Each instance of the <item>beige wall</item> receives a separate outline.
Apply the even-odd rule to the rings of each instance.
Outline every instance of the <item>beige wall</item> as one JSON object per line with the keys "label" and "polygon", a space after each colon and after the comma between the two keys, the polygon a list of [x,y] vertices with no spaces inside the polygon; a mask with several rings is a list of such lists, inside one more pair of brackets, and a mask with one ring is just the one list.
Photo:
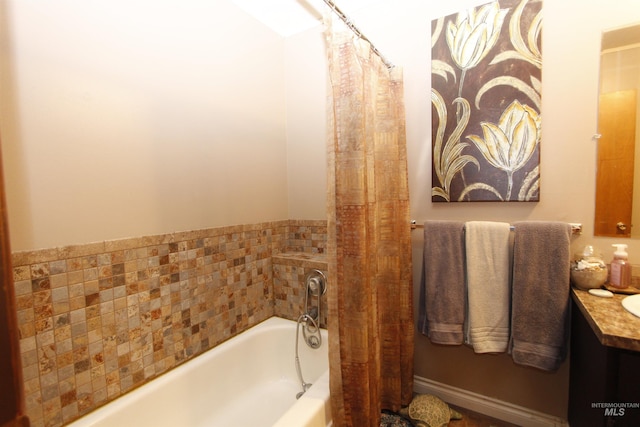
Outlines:
{"label": "beige wall", "polygon": [[[0,119],[13,251],[287,218],[314,219],[325,217],[325,98],[326,78],[322,34],[317,28],[284,41],[226,2],[185,1],[169,3],[95,1],[88,4],[76,1],[34,2],[7,0],[0,7]],[[589,242],[599,246],[610,256],[612,239],[593,238],[595,144],[599,37],[602,29],[640,21],[640,8],[635,0],[547,0],[544,5],[543,134],[541,157],[542,195],[539,203],[446,205],[430,203],[430,20],[483,1],[460,0],[445,2],[403,0],[372,5],[352,17],[390,60],[404,68],[412,217],[419,221],[442,218],[513,221],[525,219],[558,220],[584,223],[584,234],[573,242],[576,249]],[[567,363],[554,375],[514,366],[507,356],[475,356],[468,348],[435,348],[423,337],[417,336],[416,374],[561,417],[565,415],[568,374]],[[419,278],[422,237],[414,231],[414,273]],[[630,246],[631,261],[640,264],[640,242],[633,240]]]}
{"label": "beige wall", "polygon": [[326,146],[326,73],[327,65],[324,50],[324,38],[321,25],[316,28],[287,38],[285,44],[285,54],[287,137],[288,203],[289,218],[304,219],[326,218],[326,169],[327,165]]}
{"label": "beige wall", "polygon": [[[574,251],[586,244],[598,245],[609,259],[612,255],[611,239],[593,237],[596,144],[591,138],[596,131],[599,47],[601,30],[640,21],[640,5],[634,0],[612,2],[605,0],[546,0],[544,4],[542,113],[543,127],[541,158],[541,200],[537,203],[511,203],[431,204],[430,75],[430,20],[485,1],[428,2],[416,0],[405,0],[384,5],[377,5],[351,15],[359,27],[390,60],[404,68],[410,184],[413,217],[420,222],[429,219],[441,219],[514,221],[528,219],[580,222],[584,228],[584,234],[573,241]],[[568,362],[554,375],[516,366],[508,356],[475,355],[469,348],[434,347],[424,336],[416,337],[416,371],[417,375],[561,417],[566,417],[568,385]],[[287,55],[299,58],[309,58],[313,64],[324,51],[317,43],[318,34],[306,33],[287,39]],[[288,146],[303,142],[301,137],[290,132],[293,126],[319,129],[324,119],[316,108],[313,119],[296,109],[311,108],[302,104],[293,105],[289,96],[289,138],[300,138],[296,141],[288,140]],[[310,186],[298,186],[292,183],[303,175],[289,176],[290,211],[306,216],[315,216],[295,201],[309,199],[309,189],[318,187],[322,176],[318,174],[317,182]],[[320,100],[317,87],[324,85],[325,69],[317,65],[314,81],[307,75],[297,77],[306,81],[308,95]],[[414,280],[419,281],[423,240],[420,231],[414,231]],[[324,143],[324,135],[320,132],[303,136],[312,145],[311,150]],[[631,262],[640,263],[640,242],[635,240],[630,245]],[[293,152],[289,151],[289,164],[295,163]],[[319,187],[316,197],[324,197]],[[323,215],[319,206],[315,215]]]}
{"label": "beige wall", "polygon": [[[582,1],[578,0],[546,1],[544,5],[543,58],[543,138],[541,154],[541,202],[517,204],[477,203],[470,205],[431,204],[430,75],[430,23],[432,19],[453,13],[463,8],[484,3],[480,0],[459,0],[447,2],[424,2],[416,0],[403,0],[387,5],[377,5],[355,12],[352,17],[360,28],[390,60],[404,69],[412,215],[417,220],[441,218],[512,221],[526,219],[549,219],[583,223],[584,233],[574,244],[577,249],[586,244],[597,244],[608,259],[613,255],[612,239],[593,237],[596,144],[592,138],[596,131],[599,53],[600,35],[602,30],[640,21],[640,6],[633,0],[610,2],[603,0]],[[316,191],[316,197],[324,197],[323,175],[312,176],[302,167],[295,169],[291,165],[304,164],[308,153],[325,156],[318,146],[324,147],[325,135],[321,130],[325,120],[321,107],[315,104],[325,98],[319,89],[326,85],[326,70],[317,59],[324,56],[323,36],[318,29],[287,38],[287,89],[294,88],[297,92],[287,91],[287,114],[290,212],[311,217],[322,215],[322,206],[314,205],[312,213],[296,202],[310,199],[310,191]],[[640,265],[640,239],[630,242],[630,260]],[[309,65],[303,69],[298,59],[305,58]],[[298,185],[297,180],[307,180],[311,187]],[[292,150],[307,144],[306,150]]]}
{"label": "beige wall", "polygon": [[287,219],[283,39],[228,2],[188,0],[177,2],[154,2],[149,0],[80,2],[68,0],[33,2],[10,0],[0,6],[1,73],[0,88],[0,118],[7,188],[12,250],[24,250],[207,227]]}

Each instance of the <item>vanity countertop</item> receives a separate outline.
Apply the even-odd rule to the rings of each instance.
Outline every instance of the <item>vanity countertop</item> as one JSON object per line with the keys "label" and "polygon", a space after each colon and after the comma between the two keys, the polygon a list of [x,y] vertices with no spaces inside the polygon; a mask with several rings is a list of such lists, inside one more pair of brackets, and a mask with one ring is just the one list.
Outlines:
{"label": "vanity countertop", "polygon": [[601,344],[611,347],[636,351],[640,351],[640,318],[635,316],[623,308],[621,300],[629,295],[616,294],[611,298],[605,298],[594,296],[585,291],[572,288],[572,297],[597,337]]}

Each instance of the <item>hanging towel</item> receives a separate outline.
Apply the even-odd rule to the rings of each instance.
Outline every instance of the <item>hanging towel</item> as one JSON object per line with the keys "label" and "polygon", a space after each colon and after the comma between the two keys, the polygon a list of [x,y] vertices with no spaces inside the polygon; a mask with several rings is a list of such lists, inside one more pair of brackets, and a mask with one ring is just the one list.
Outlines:
{"label": "hanging towel", "polygon": [[510,343],[511,354],[515,363],[533,367],[548,371],[555,371],[565,359],[567,353],[569,325],[570,261],[570,224],[555,222],[515,222],[512,294],[512,331]]}
{"label": "hanging towel", "polygon": [[511,276],[510,263],[511,259],[510,248],[510,224],[499,222],[473,221],[465,223],[465,237],[467,280],[467,313],[465,325],[465,342],[473,347],[475,353],[498,353],[507,351],[509,342],[510,310],[511,299],[510,290]]}
{"label": "hanging towel", "polygon": [[419,317],[419,328],[422,333],[428,336],[433,343],[452,345],[459,345],[463,343],[463,329],[465,310],[464,234],[464,223],[456,221],[427,221],[424,225],[424,250],[422,280],[420,288]]}

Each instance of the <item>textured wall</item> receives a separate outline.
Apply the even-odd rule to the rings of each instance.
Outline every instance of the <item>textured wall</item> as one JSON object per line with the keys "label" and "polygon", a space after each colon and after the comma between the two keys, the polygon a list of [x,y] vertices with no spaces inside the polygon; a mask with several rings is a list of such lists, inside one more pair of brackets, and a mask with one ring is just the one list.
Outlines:
{"label": "textured wall", "polygon": [[[327,277],[327,261],[325,255],[312,255],[288,252],[273,257],[273,286],[274,308],[277,316],[293,320],[297,320],[309,307],[318,306],[317,296],[309,296],[306,308],[305,305],[306,277],[312,270],[319,270]],[[326,292],[320,299],[320,326],[326,328],[328,309]]]}
{"label": "textured wall", "polygon": [[[322,258],[326,241],[325,221],[279,221],[247,225],[216,228],[17,253],[13,254],[14,274],[27,411],[33,426],[59,426],[111,400],[273,315],[295,319],[302,310],[299,287],[304,286],[305,258]],[[283,257],[284,265],[276,267],[276,276],[291,275],[274,287],[273,256],[296,248],[304,258]],[[323,267],[322,263],[309,261],[312,268]]]}

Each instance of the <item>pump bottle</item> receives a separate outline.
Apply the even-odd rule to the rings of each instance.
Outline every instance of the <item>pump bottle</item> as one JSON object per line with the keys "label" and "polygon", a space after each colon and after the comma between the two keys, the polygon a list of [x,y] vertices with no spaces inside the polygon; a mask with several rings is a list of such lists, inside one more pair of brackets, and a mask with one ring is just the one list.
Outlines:
{"label": "pump bottle", "polygon": [[617,248],[610,266],[610,285],[616,288],[623,289],[631,285],[631,278],[632,274],[631,269],[631,265],[628,261],[627,246],[626,244],[613,244],[612,246]]}

